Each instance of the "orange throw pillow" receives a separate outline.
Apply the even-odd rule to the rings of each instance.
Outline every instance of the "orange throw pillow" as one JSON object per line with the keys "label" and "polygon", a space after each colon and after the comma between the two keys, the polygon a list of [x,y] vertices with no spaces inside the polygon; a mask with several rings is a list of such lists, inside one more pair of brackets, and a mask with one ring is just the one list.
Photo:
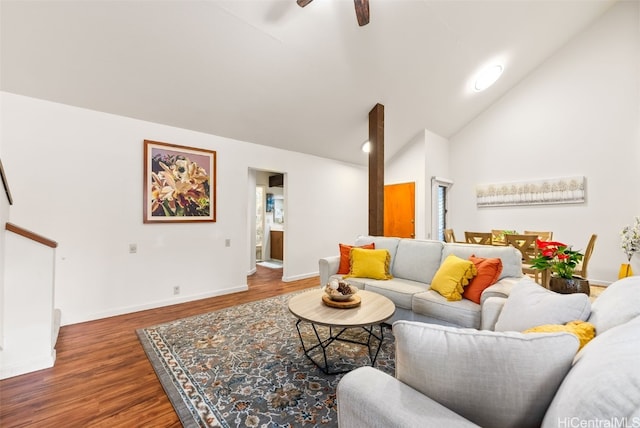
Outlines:
{"label": "orange throw pillow", "polygon": [[484,290],[498,280],[503,268],[501,258],[482,258],[472,255],[468,259],[475,264],[478,274],[470,281],[469,285],[464,288],[463,297],[476,303],[480,304],[481,295]]}
{"label": "orange throw pillow", "polygon": [[[353,246],[348,245],[339,243],[340,257],[340,262],[339,267],[337,273],[343,275],[350,273],[350,251]],[[370,243],[372,244],[368,244],[355,248],[371,249],[375,249],[375,243]]]}

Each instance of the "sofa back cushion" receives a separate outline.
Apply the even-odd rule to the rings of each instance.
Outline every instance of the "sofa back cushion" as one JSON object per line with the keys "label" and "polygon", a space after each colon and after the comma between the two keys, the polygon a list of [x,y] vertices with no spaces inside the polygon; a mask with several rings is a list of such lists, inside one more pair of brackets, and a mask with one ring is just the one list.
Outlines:
{"label": "sofa back cushion", "polygon": [[436,272],[440,267],[442,256],[443,243],[439,241],[404,239],[398,243],[395,261],[392,268],[392,274],[397,277],[430,284]]}
{"label": "sofa back cushion", "polygon": [[491,428],[512,427],[516,428],[539,427],[559,385],[571,367],[572,360],[578,348],[578,340],[574,335],[565,333],[533,334],[526,335],[518,332],[496,332],[457,328],[407,321],[398,321],[393,324],[393,332],[396,339],[396,378],[478,425]]}
{"label": "sofa back cushion", "polygon": [[640,276],[633,276],[615,282],[609,285],[598,297],[592,305],[591,314],[589,320],[596,328],[596,334],[601,334],[609,329],[628,321],[640,315]]}
{"label": "sofa back cushion", "polygon": [[358,236],[354,242],[354,246],[362,246],[368,244],[374,243],[375,249],[385,249],[389,251],[390,259],[390,264],[389,266],[392,273],[394,261],[395,262],[397,248],[399,243],[402,240],[399,238],[391,237],[369,236]]}
{"label": "sofa back cushion", "polygon": [[584,321],[590,316],[591,308],[589,297],[585,293],[560,294],[544,288],[528,277],[522,279],[513,287],[495,324],[495,331],[522,331],[542,325],[549,324],[563,324],[576,320]]}
{"label": "sofa back cushion", "polygon": [[[612,328],[601,334],[599,333],[575,357],[573,367],[564,379],[545,416],[542,427],[547,428],[563,426],[587,426],[586,423],[600,421],[604,424],[597,426],[638,426],[640,422],[640,370],[638,366],[640,351],[640,316],[630,321]],[[624,425],[624,420],[630,425]]]}
{"label": "sofa back cushion", "polygon": [[456,243],[443,243],[442,259],[444,260],[450,253],[462,258],[468,259],[472,255],[484,258],[501,258],[503,267],[499,279],[507,277],[522,277],[522,255],[518,250],[510,246],[497,246]]}

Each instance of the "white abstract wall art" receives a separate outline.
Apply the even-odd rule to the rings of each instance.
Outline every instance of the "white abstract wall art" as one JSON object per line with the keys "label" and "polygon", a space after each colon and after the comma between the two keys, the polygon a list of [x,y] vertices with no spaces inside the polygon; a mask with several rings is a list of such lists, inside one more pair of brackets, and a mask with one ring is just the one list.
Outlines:
{"label": "white abstract wall art", "polygon": [[478,185],[476,190],[477,207],[484,207],[555,204],[584,203],[586,194],[585,189],[585,176],[580,176],[572,177],[556,178],[522,182],[503,183]]}

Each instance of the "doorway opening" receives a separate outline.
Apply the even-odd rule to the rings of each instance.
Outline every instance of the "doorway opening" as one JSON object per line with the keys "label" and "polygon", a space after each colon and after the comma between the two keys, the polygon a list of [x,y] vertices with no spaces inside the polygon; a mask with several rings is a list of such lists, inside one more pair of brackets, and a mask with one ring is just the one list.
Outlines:
{"label": "doorway opening", "polygon": [[252,184],[254,188],[255,201],[251,201],[256,210],[249,211],[254,213],[250,219],[250,233],[253,249],[249,257],[253,258],[249,272],[255,272],[256,266],[266,267],[272,269],[284,269],[286,213],[285,206],[285,174],[271,171],[252,170],[252,174],[255,179]]}

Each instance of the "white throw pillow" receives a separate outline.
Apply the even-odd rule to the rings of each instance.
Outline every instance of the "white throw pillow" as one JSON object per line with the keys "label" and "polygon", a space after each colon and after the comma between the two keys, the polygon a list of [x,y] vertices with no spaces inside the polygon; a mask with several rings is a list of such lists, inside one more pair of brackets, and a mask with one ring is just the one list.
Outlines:
{"label": "white throw pillow", "polygon": [[545,289],[529,278],[525,278],[515,285],[506,301],[495,325],[495,331],[521,331],[538,326],[548,324],[564,324],[571,321],[578,320],[586,321],[591,311],[590,299],[585,293],[561,294]]}
{"label": "white throw pillow", "polygon": [[610,329],[626,322],[640,315],[640,276],[633,276],[616,281],[609,285],[598,297],[593,304],[589,322],[595,325],[597,335],[601,334]]}
{"label": "white throw pillow", "polygon": [[575,336],[567,333],[527,334],[516,332],[498,332],[458,328],[408,321],[398,321],[393,324],[393,332],[396,339],[396,378],[478,425],[495,428],[512,427],[516,428],[539,427],[546,411],[563,379],[571,367],[572,360],[578,350],[579,342]]}

